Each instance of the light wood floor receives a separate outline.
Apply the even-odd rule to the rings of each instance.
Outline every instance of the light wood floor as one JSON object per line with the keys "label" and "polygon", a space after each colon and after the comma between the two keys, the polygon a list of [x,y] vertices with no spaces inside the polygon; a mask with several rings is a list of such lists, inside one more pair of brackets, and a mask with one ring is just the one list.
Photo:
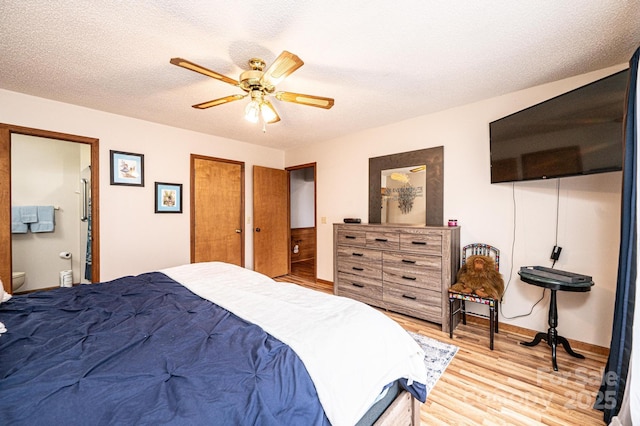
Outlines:
{"label": "light wood floor", "polygon": [[[585,360],[573,358],[560,347],[557,356],[559,371],[555,373],[552,368],[550,348],[544,343],[534,347],[521,346],[520,341],[531,341],[531,336],[503,330],[495,337],[495,348],[492,352],[488,347],[488,327],[484,324],[459,325],[452,339],[435,324],[398,314],[385,312],[406,329],[459,347],[458,352],[427,398],[421,409],[421,423],[432,425],[603,425],[602,413],[592,408],[597,394],[607,356],[573,348],[586,356]],[[290,276],[278,279],[333,294],[332,284]]]}
{"label": "light wood floor", "polygon": [[291,275],[301,278],[307,281],[315,281],[315,259],[309,259],[307,260],[299,261],[291,263]]}

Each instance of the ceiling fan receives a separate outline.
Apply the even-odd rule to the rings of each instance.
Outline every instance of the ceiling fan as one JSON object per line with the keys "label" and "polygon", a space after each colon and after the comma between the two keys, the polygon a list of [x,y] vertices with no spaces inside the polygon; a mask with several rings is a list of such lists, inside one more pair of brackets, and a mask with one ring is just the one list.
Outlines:
{"label": "ceiling fan", "polygon": [[240,74],[238,81],[181,58],[171,58],[170,63],[199,73],[208,76],[225,83],[238,87],[243,90],[246,94],[237,94],[193,105],[196,109],[204,109],[239,100],[250,95],[251,101],[245,109],[245,118],[250,121],[256,123],[262,118],[263,123],[274,123],[280,121],[280,117],[267,97],[271,95],[278,100],[326,109],[330,109],[334,104],[334,99],[324,97],[281,91],[275,92],[275,86],[305,63],[297,56],[284,50],[264,72],[266,64],[262,59],[252,58],[248,62],[251,69]]}

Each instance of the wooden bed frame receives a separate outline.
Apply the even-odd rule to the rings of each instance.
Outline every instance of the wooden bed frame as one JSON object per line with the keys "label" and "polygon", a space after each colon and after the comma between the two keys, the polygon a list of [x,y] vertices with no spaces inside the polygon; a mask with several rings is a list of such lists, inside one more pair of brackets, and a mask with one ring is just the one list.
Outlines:
{"label": "wooden bed frame", "polygon": [[408,392],[403,390],[400,393],[393,402],[382,415],[374,424],[376,426],[390,426],[413,425],[417,426],[420,425],[420,409],[421,403]]}

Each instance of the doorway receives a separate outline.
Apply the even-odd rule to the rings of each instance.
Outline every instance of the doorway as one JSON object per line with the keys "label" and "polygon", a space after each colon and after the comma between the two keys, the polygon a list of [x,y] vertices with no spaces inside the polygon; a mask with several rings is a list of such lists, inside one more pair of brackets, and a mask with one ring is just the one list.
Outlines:
{"label": "doorway", "polygon": [[[11,192],[12,218],[12,273],[22,272],[25,279],[23,285],[13,289],[19,293],[57,287],[66,278],[65,285],[91,283],[89,246],[89,217],[86,213],[90,199],[90,145],[14,133],[11,143]],[[21,213],[24,221],[24,210],[37,212],[37,221],[28,225],[17,221],[16,217]],[[47,223],[47,215],[52,221]]]}
{"label": "doorway", "polygon": [[[14,258],[12,236],[11,213],[15,195],[16,202],[41,204],[46,200],[25,198],[25,194],[21,194],[19,182],[13,182],[20,174],[12,174],[12,140],[27,137],[33,137],[43,144],[72,143],[69,145],[83,144],[89,148],[86,158],[78,162],[77,182],[73,182],[76,186],[70,201],[66,202],[64,197],[49,200],[45,203],[58,208],[53,215],[74,212],[76,205],[81,203],[82,190],[86,184],[85,195],[91,199],[90,205],[85,213],[91,217],[91,226],[82,223],[80,214],[69,226],[85,230],[78,233],[86,237],[83,248],[73,243],[73,249],[63,248],[53,248],[45,256],[52,257],[57,262],[65,262],[64,267],[57,265],[54,269],[77,270],[73,282],[99,282],[100,261],[99,244],[99,154],[98,139],[5,124],[0,124],[0,207],[0,275],[6,292],[12,293],[12,274],[14,267]],[[57,232],[45,232],[42,239],[51,245],[56,238],[64,233],[59,227]],[[48,287],[57,286],[58,278],[56,273],[56,277],[42,284]],[[71,258],[67,260],[59,257],[62,252],[71,252]],[[60,182],[65,180],[64,171],[58,170]],[[77,251],[77,264],[73,265],[73,253]],[[29,271],[26,271],[26,281],[29,282]]]}
{"label": "doorway", "polygon": [[316,255],[317,239],[316,216],[316,163],[311,163],[292,167],[286,169],[289,173],[290,224],[290,267],[291,275],[306,279],[315,281],[317,266]]}

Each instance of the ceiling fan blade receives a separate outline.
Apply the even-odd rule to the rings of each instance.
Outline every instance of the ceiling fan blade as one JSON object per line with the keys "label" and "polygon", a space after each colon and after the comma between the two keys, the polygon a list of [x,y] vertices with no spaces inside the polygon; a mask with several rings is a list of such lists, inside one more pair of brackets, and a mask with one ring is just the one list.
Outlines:
{"label": "ceiling fan blade", "polygon": [[275,60],[264,73],[261,79],[261,83],[265,86],[275,86],[289,75],[302,66],[305,63],[297,56],[287,51],[283,51]]}
{"label": "ceiling fan blade", "polygon": [[213,78],[218,80],[235,86],[240,86],[238,81],[201,66],[184,59],[180,58],[171,58],[170,63],[199,73]]}
{"label": "ceiling fan blade", "polygon": [[248,95],[244,95],[236,94],[237,95],[232,95],[222,98],[205,102],[191,106],[194,108],[200,109],[204,109],[220,105],[234,101],[242,99]]}
{"label": "ceiling fan blade", "polygon": [[334,104],[334,99],[330,98],[316,96],[289,92],[277,92],[274,96],[278,99],[282,101],[291,102],[311,106],[327,109],[330,109]]}

